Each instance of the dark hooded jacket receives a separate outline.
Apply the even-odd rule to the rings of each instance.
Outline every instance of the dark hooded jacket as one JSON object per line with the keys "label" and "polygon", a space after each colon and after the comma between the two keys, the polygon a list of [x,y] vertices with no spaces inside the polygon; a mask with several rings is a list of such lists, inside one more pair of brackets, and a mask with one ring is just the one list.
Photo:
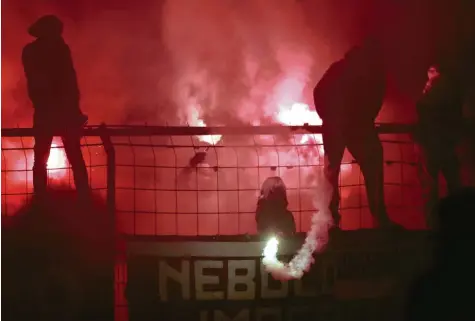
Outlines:
{"label": "dark hooded jacket", "polygon": [[76,73],[73,63],[69,46],[66,44],[61,36],[62,26],[61,22],[53,16],[45,16],[32,25],[29,30],[30,34],[38,38],[24,47],[22,54],[22,61],[27,81],[28,93],[35,109],[35,118],[39,118],[50,123],[59,123],[66,122],[80,114],[79,105],[80,96]]}
{"label": "dark hooded jacket", "polygon": [[449,145],[453,146],[459,138],[462,131],[463,119],[463,101],[461,93],[457,89],[456,84],[448,77],[441,75],[438,79],[434,80],[431,87],[427,90],[419,100],[416,105],[418,118],[415,135],[416,141],[428,147],[436,148]]}
{"label": "dark hooded jacket", "polygon": [[384,66],[381,58],[365,48],[355,47],[346,54],[345,58],[332,64],[323,76],[317,85],[314,90],[314,101],[317,112],[322,119],[324,123],[330,126],[342,126],[342,128],[357,127],[360,125],[372,125],[378,115],[383,103],[386,89],[386,83]]}

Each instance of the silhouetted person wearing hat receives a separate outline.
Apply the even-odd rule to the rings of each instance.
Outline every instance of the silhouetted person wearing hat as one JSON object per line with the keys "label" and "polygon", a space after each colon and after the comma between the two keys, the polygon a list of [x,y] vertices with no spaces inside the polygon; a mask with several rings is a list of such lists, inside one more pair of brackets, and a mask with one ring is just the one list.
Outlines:
{"label": "silhouetted person wearing hat", "polygon": [[435,64],[428,68],[428,78],[422,96],[417,104],[418,121],[416,127],[415,138],[419,151],[420,160],[419,164],[425,204],[425,213],[428,226],[433,226],[433,212],[439,197],[439,172],[443,175],[446,181],[449,192],[454,192],[462,186],[460,174],[460,166],[456,150],[462,132],[463,122],[463,99],[456,82],[447,72],[442,73],[439,65]]}
{"label": "silhouetted person wearing hat", "polygon": [[370,210],[377,224],[381,227],[399,228],[400,226],[390,221],[386,209],[384,198],[383,148],[378,136],[374,123],[383,103],[386,88],[384,64],[381,55],[379,45],[376,40],[368,38],[363,45],[354,47],[346,54],[344,58],[332,64],[316,86],[313,93],[316,110],[323,122],[323,142],[325,153],[325,172],[329,181],[333,187],[333,195],[330,207],[335,225],[338,226],[340,221],[338,180],[340,172],[340,168],[345,148],[349,150],[358,163],[363,173]]}
{"label": "silhouetted person wearing hat", "polygon": [[69,47],[64,41],[62,37],[63,24],[58,18],[52,15],[47,15],[39,19],[28,29],[28,33],[37,39],[25,46],[22,55],[22,61],[26,77],[29,97],[33,104],[34,110],[33,124],[35,133],[33,176],[34,190],[36,195],[44,194],[47,187],[47,162],[54,133],[60,132],[66,154],[73,170],[75,185],[80,195],[89,195],[88,175],[84,159],[82,155],[80,144],[80,130],[87,121],[87,117],[81,111],[79,105],[80,95],[75,71]]}

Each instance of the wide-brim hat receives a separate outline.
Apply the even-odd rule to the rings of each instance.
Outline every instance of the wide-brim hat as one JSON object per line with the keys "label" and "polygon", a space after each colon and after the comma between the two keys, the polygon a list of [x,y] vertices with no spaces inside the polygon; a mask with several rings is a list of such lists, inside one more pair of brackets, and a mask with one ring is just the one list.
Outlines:
{"label": "wide-brim hat", "polygon": [[31,36],[39,38],[39,37],[52,36],[61,36],[63,29],[63,23],[59,18],[54,15],[45,15],[39,19],[29,27],[28,32]]}

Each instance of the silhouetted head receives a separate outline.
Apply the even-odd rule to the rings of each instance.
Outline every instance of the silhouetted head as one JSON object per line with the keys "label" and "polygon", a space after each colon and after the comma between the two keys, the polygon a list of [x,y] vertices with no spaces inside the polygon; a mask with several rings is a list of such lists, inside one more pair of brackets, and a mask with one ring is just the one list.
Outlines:
{"label": "silhouetted head", "polygon": [[288,203],[287,198],[286,187],[284,182],[279,176],[273,176],[275,177],[270,177],[265,180],[261,188],[260,194],[259,201],[263,201],[283,204],[286,207]]}
{"label": "silhouetted head", "polygon": [[428,68],[427,75],[427,76],[429,80],[433,80],[439,77],[440,75],[440,68],[438,64],[433,64]]}
{"label": "silhouetted head", "polygon": [[38,38],[50,38],[59,37],[62,35],[63,27],[63,23],[59,18],[54,15],[45,15],[39,19],[29,27],[28,32],[31,36]]}
{"label": "silhouetted head", "polygon": [[345,54],[345,60],[352,61],[355,59],[360,60],[360,59],[377,58],[382,56],[382,46],[378,38],[374,36],[366,37],[362,43],[354,46]]}

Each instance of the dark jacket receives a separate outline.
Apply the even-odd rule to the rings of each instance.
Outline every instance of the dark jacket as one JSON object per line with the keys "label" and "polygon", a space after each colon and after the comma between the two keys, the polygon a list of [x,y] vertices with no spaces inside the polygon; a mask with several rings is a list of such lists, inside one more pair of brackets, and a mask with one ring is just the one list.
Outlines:
{"label": "dark jacket", "polygon": [[456,144],[460,136],[463,124],[463,101],[461,95],[457,90],[455,84],[448,78],[442,76],[435,80],[428,91],[420,98],[416,105],[418,120],[416,125],[415,138],[417,142],[428,147],[439,147]]}
{"label": "dark jacket", "polygon": [[348,125],[372,125],[380,111],[385,96],[386,84],[385,74],[383,63],[376,58],[371,61],[371,57],[361,53],[357,49],[340,61],[333,63],[323,76],[313,91],[315,107],[317,112],[325,124],[332,126],[341,126],[348,127]]}
{"label": "dark jacket", "polygon": [[256,214],[257,231],[261,234],[264,233],[279,233],[285,236],[290,236],[296,233],[296,226],[293,215],[290,211],[280,204],[276,204],[272,202],[260,200],[258,204]]}
{"label": "dark jacket", "polygon": [[29,44],[24,47],[22,55],[22,60],[27,81],[28,93],[35,109],[35,118],[46,120],[51,123],[57,123],[66,122],[80,114],[79,103],[80,96],[77,79],[69,47],[60,36],[48,38],[40,38]]}

